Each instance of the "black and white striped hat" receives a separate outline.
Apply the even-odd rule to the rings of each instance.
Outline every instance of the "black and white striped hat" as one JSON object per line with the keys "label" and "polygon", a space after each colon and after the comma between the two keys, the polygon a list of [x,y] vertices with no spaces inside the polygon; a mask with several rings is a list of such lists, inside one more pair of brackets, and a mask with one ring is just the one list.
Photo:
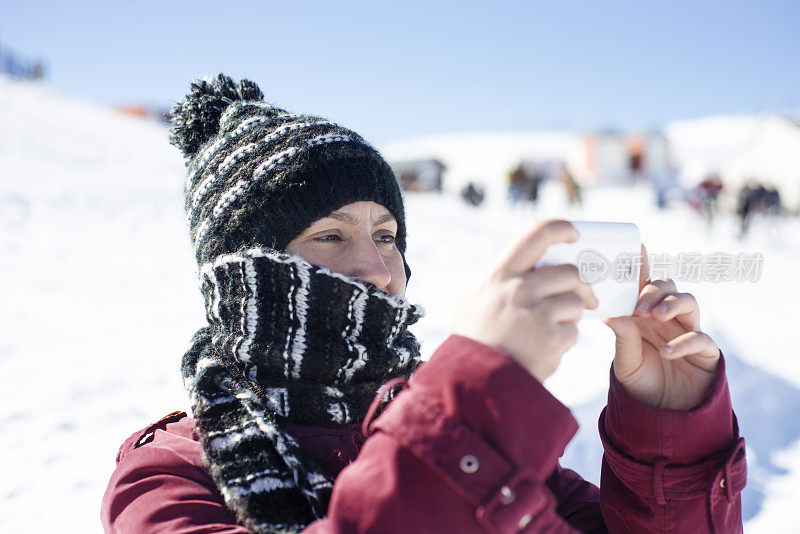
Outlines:
{"label": "black and white striped hat", "polygon": [[197,260],[201,265],[220,255],[256,247],[266,247],[280,251],[314,221],[347,204],[358,201],[374,201],[386,207],[398,222],[397,246],[404,256],[406,243],[406,229],[403,203],[399,185],[390,167],[378,152],[357,134],[322,118],[287,112],[264,101],[262,91],[250,80],[242,80],[238,85],[229,77],[219,74],[215,79],[206,78],[194,81],[186,98],[173,109],[171,143],[181,149],[187,160],[188,175],[185,186],[185,207]]}

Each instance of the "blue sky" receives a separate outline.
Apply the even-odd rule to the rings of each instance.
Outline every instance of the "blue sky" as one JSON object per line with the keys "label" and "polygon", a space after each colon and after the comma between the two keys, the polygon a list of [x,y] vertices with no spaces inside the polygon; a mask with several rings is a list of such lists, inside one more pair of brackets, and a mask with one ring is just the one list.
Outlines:
{"label": "blue sky", "polygon": [[572,1],[482,2],[391,1],[350,2],[138,1],[0,1],[0,43],[28,56],[46,59],[50,82],[61,91],[105,104],[139,103],[170,106],[184,95],[192,78],[221,71],[258,82],[269,100],[294,111],[314,113],[340,121],[379,143],[413,136],[457,131],[524,130],[547,128],[654,128],[668,120],[722,113],[800,110],[800,1],[706,1],[700,0]]}

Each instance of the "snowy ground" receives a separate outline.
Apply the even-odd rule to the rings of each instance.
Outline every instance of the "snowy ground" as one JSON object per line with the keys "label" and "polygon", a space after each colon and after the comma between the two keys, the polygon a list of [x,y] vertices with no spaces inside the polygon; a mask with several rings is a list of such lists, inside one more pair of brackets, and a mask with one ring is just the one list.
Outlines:
{"label": "snowy ground", "polygon": [[[46,88],[0,80],[0,295],[0,384],[6,400],[0,406],[0,532],[99,532],[99,502],[113,467],[117,448],[131,432],[174,410],[188,408],[177,370],[181,355],[193,331],[205,321],[181,209],[182,162],[160,125],[118,115],[55,95]],[[760,281],[682,284],[701,304],[704,325],[726,354],[735,409],[748,444],[749,482],[743,498],[747,532],[799,532],[796,504],[800,483],[800,365],[795,330],[800,312],[800,286],[789,282],[800,266],[800,222],[794,219],[775,226],[759,223],[746,241],[733,239],[735,221],[723,217],[710,233],[684,208],[655,212],[646,188],[589,190],[583,209],[567,209],[558,189],[545,187],[541,207],[511,209],[497,196],[480,209],[469,208],[451,196],[413,195],[408,198],[409,240],[408,260],[413,269],[408,298],[425,306],[428,315],[415,329],[429,355],[447,334],[454,306],[465,289],[513,239],[540,217],[555,216],[579,219],[629,220],[638,223],[649,252],[760,252],[764,258]],[[580,339],[546,386],[574,410],[582,429],[568,450],[563,463],[597,482],[601,454],[595,420],[603,405],[613,347],[612,333],[599,321],[583,321]]]}

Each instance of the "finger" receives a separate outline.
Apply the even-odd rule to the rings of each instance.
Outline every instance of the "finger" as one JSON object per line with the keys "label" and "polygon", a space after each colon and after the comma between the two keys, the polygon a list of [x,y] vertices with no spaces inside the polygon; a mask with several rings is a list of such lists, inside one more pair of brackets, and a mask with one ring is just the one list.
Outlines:
{"label": "finger", "polygon": [[666,294],[673,293],[677,291],[676,285],[672,279],[658,279],[649,282],[641,292],[639,298],[637,306],[634,314],[641,315],[649,314],[653,306],[663,298]]}
{"label": "finger", "polygon": [[634,316],[642,338],[654,346],[656,352],[671,339],[683,334],[687,331],[685,327],[670,322],[664,323],[659,323],[653,319]]}
{"label": "finger", "polygon": [[671,293],[663,297],[661,301],[656,303],[651,312],[653,317],[660,322],[665,322],[674,318],[683,326],[689,330],[699,330],[699,306],[694,296],[688,293]]}
{"label": "finger", "polygon": [[581,296],[586,306],[590,309],[596,308],[599,304],[590,285],[581,280],[578,268],[571,264],[561,264],[538,268],[524,276],[526,281],[525,290],[531,292],[526,295],[530,302],[562,293],[575,292]]}
{"label": "finger", "polygon": [[613,366],[615,374],[618,380],[624,381],[641,367],[642,359],[642,338],[638,327],[635,320],[631,317],[605,318],[604,323],[611,328],[615,335],[615,354]]}
{"label": "finger", "polygon": [[690,355],[694,355],[716,360],[720,353],[719,349],[712,339],[706,334],[702,332],[688,332],[672,340],[661,348],[660,354],[663,358],[671,360],[679,359]]}
{"label": "finger", "polygon": [[568,221],[561,219],[550,219],[539,223],[512,246],[510,251],[501,262],[499,268],[503,271],[511,275],[524,273],[534,268],[536,264],[549,246],[562,242],[574,242],[578,237],[578,232]]}
{"label": "finger", "polygon": [[551,296],[544,300],[544,304],[551,319],[556,322],[572,322],[576,323],[580,318],[585,305],[583,298],[575,293],[564,293]]}
{"label": "finger", "polygon": [[644,244],[642,242],[641,249],[641,260],[639,278],[639,290],[640,294],[644,288],[650,281],[649,262],[647,254],[647,250]]}
{"label": "finger", "polygon": [[578,329],[576,323],[569,321],[557,323],[557,330],[559,338],[563,340],[564,342],[562,346],[563,351],[565,352],[576,343],[578,336]]}

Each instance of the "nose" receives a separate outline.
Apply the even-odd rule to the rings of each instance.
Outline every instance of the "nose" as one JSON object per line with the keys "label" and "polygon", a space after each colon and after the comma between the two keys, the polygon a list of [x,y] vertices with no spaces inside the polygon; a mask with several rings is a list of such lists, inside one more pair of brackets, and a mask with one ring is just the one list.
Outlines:
{"label": "nose", "polygon": [[371,237],[359,240],[357,246],[357,252],[354,256],[350,271],[349,276],[371,284],[384,291],[388,286],[391,280],[391,274],[387,268],[380,251],[374,242]]}

